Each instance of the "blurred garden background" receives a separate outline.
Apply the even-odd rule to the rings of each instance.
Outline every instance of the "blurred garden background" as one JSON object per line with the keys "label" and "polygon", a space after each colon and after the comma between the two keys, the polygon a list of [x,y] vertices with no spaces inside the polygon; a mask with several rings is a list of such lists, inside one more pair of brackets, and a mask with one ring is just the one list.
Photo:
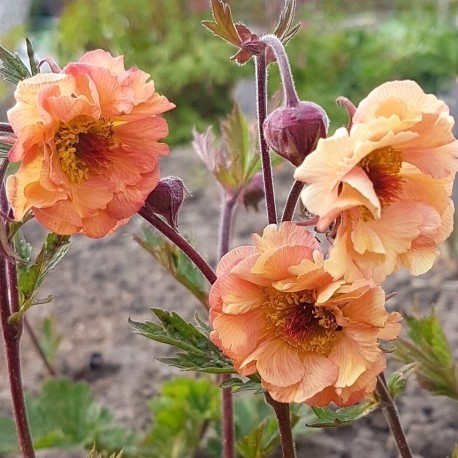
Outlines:
{"label": "blurred garden background", "polygon": [[[135,217],[114,234],[97,241],[75,237],[70,253],[45,282],[41,296],[57,295],[53,303],[34,307],[27,316],[58,375],[76,383],[54,381],[37,353],[31,337],[26,331],[22,343],[25,390],[38,396],[29,402],[33,435],[41,458],[84,458],[95,441],[104,452],[112,452],[124,447],[126,458],[218,457],[216,437],[209,437],[205,454],[199,447],[201,430],[210,422],[218,425],[218,388],[203,377],[193,385],[176,377],[184,375],[152,358],[170,354],[165,347],[133,334],[127,319],[151,320],[150,306],[174,310],[191,321],[196,310],[202,313],[202,306],[183,289],[131,237],[143,231],[142,221]],[[33,42],[38,58],[50,57],[62,66],[80,57],[86,50],[101,48],[125,55],[126,67],[135,66],[151,74],[158,92],[167,96],[178,107],[166,115],[170,131],[171,156],[161,161],[161,176],[180,175],[190,192],[180,215],[180,230],[191,239],[213,266],[217,263],[216,244],[219,205],[217,188],[190,147],[193,127],[202,132],[209,124],[218,127],[236,99],[249,117],[255,111],[253,63],[238,68],[229,58],[236,51],[203,28],[199,21],[210,18],[210,0],[0,0],[0,44],[27,59],[24,36]],[[346,111],[334,104],[337,97],[344,96],[357,103],[379,84],[392,79],[412,79],[445,100],[458,118],[458,0],[298,0],[297,22],[301,22],[300,33],[286,46],[300,98],[321,104],[331,118],[331,131],[347,123]],[[400,292],[389,302],[390,310],[429,312],[433,303],[457,359],[458,355],[457,267],[454,243],[428,275],[413,278],[401,271],[384,286],[387,292]],[[448,398],[431,396],[412,381],[398,403],[409,440],[417,458],[443,458],[450,455],[458,436],[458,408]],[[343,458],[396,458],[395,447],[381,413],[376,412],[354,426],[311,433],[302,418],[300,427],[305,439],[299,442],[299,453],[305,449],[310,457]],[[246,23],[257,32],[274,30],[283,0],[228,0],[235,19]],[[2,417],[11,416],[4,358],[0,348],[0,458],[17,456],[7,452],[15,442],[14,426]],[[269,416],[260,396],[254,405],[236,399],[237,433],[239,438]],[[240,207],[232,246],[248,243],[251,232],[260,232],[266,223],[262,205],[259,213]],[[284,202],[292,179],[292,168],[286,163],[275,170],[279,203]],[[6,110],[13,105],[13,86],[0,83],[0,121],[6,121]],[[24,230],[36,247],[43,239],[43,230],[32,220]],[[276,65],[269,66],[269,90],[272,95],[280,88]],[[48,447],[65,449],[52,452]]]}
{"label": "blurred garden background", "polygon": [[[231,47],[220,40],[215,40],[200,24],[201,19],[209,18],[209,0],[17,0],[13,2],[1,0],[2,43],[12,48],[24,49],[24,34],[31,38],[40,57],[50,56],[63,65],[90,49],[103,48],[115,54],[125,54],[127,66],[134,65],[152,74],[159,92],[166,94],[179,108],[170,114],[170,142],[174,145],[189,142],[193,125],[201,130],[227,113],[230,98],[238,95],[249,113],[250,106],[239,91],[249,90],[253,72],[252,63],[237,69],[230,61]],[[456,78],[458,74],[458,0],[298,0],[297,20],[302,23],[299,34],[287,47],[300,98],[321,104],[328,112],[334,129],[346,123],[345,113],[334,104],[336,97],[343,95],[356,103],[378,84],[391,79],[414,79],[427,91],[450,98],[451,103],[456,107]],[[272,31],[283,2],[268,0],[229,0],[234,15],[258,31]],[[270,91],[278,89],[278,74],[273,65],[270,72]],[[19,23],[8,15],[21,15],[22,8],[23,22]]]}

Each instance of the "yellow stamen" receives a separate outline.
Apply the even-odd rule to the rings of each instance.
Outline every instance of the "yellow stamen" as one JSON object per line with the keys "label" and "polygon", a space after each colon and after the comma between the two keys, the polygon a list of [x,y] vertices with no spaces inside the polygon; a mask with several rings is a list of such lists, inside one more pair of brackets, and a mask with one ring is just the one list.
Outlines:
{"label": "yellow stamen", "polygon": [[320,355],[327,355],[331,349],[339,327],[332,312],[323,307],[317,307],[315,304],[316,292],[311,290],[289,293],[280,292],[272,288],[266,288],[267,299],[263,304],[266,310],[266,316],[268,327],[274,331],[275,335],[283,340],[296,349],[316,353]]}
{"label": "yellow stamen", "polygon": [[103,119],[98,120],[83,115],[75,118],[71,121],[67,123],[61,123],[54,137],[55,144],[62,171],[64,172],[70,181],[75,184],[80,184],[89,178],[91,171],[100,167],[108,167],[111,162],[111,156],[109,150],[114,143],[113,136],[113,127],[111,122]]}

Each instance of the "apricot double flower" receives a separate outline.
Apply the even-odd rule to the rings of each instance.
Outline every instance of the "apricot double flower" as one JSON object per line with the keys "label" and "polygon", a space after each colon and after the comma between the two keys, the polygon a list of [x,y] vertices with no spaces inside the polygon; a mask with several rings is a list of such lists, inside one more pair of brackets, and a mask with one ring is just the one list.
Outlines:
{"label": "apricot double flower", "polygon": [[70,64],[59,73],[49,74],[38,74],[19,83],[15,93],[16,104],[7,114],[17,139],[9,155],[10,162],[21,162],[18,172],[8,178],[6,185],[8,198],[16,220],[20,220],[31,209],[36,217],[48,230],[61,234],[82,233],[90,237],[100,237],[112,232],[139,210],[159,180],[159,157],[168,153],[168,146],[158,142],[168,134],[167,122],[158,115],[175,107],[166,98],[157,94],[148,74],[136,68],[125,70],[123,57],[115,57],[100,49],[85,54],[78,62]]}
{"label": "apricot double flower", "polygon": [[411,81],[396,81],[383,84],[374,90],[361,102],[354,115],[351,131],[341,127],[332,137],[320,140],[315,151],[308,156],[295,172],[295,178],[306,183],[302,198],[307,210],[319,216],[318,230],[325,231],[335,220],[337,225],[335,239],[325,266],[335,279],[344,276],[349,282],[363,276],[381,282],[389,274],[404,266],[415,276],[430,269],[438,253],[437,245],[448,237],[452,230],[454,206],[450,198],[454,179],[458,164],[458,142],[452,135],[453,120],[446,105],[434,96],[425,94],[417,84]]}
{"label": "apricot double flower", "polygon": [[297,402],[323,406],[333,401],[338,405],[352,405],[374,390],[377,376],[385,368],[386,359],[379,346],[379,339],[396,339],[400,329],[400,315],[396,312],[388,314],[384,308],[385,298],[383,289],[364,279],[351,283],[334,279],[326,270],[320,247],[314,236],[305,229],[286,221],[278,228],[274,225],[267,226],[262,236],[253,235],[254,245],[236,248],[222,258],[217,269],[218,278],[210,292],[210,321],[213,327],[211,338],[233,362],[236,369],[241,375],[247,376],[259,372],[264,387],[275,400],[282,402]]}

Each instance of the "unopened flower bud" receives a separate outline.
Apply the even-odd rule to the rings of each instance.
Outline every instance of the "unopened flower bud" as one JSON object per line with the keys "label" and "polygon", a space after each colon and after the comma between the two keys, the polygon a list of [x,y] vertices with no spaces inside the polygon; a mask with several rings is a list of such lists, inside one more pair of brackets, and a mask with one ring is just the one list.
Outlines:
{"label": "unopened flower bud", "polygon": [[295,166],[299,166],[308,154],[314,150],[319,139],[326,137],[329,124],[329,120],[325,111],[318,105],[312,102],[307,102],[301,101],[297,105],[278,108],[271,113],[264,121],[264,136],[268,144],[275,152],[288,160]]}
{"label": "unopened flower bud", "polygon": [[161,179],[156,187],[149,195],[145,203],[145,207],[164,217],[170,225],[175,229],[177,228],[178,220],[178,214],[184,200],[187,191],[181,179],[177,177],[172,176]]}
{"label": "unopened flower bud", "polygon": [[258,205],[260,201],[264,198],[264,188],[263,173],[259,172],[253,176],[247,186],[243,190],[242,195],[242,199],[243,203],[247,209],[251,207],[256,211],[258,211]]}

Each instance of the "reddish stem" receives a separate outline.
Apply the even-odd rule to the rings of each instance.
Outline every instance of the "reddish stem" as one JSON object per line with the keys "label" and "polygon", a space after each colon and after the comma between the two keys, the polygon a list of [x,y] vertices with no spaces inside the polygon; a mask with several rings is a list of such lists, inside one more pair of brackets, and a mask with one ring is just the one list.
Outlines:
{"label": "reddish stem", "polygon": [[37,352],[45,365],[50,376],[55,377],[56,373],[55,369],[46,356],[38,340],[32,327],[24,315],[24,326]]}
{"label": "reddish stem", "polygon": [[216,280],[216,274],[209,265],[195,249],[195,248],[190,245],[188,241],[170,226],[164,222],[156,215],[145,207],[142,207],[138,213],[147,221],[183,251],[203,274],[212,285]]}
{"label": "reddish stem", "polygon": [[267,114],[267,73],[265,52],[255,58],[256,64],[256,78],[257,106],[258,128],[262,164],[264,181],[265,197],[266,201],[268,224],[276,224],[277,220],[274,189],[273,184],[272,169],[268,146],[263,134],[263,124]]}
{"label": "reddish stem", "polygon": [[291,189],[287,199],[282,217],[282,222],[288,221],[292,220],[297,203],[301,192],[304,186],[304,183],[299,181],[295,181]]}
{"label": "reddish stem", "polygon": [[275,55],[279,68],[284,92],[285,104],[289,107],[296,107],[300,102],[295,88],[292,76],[291,69],[288,58],[285,51],[284,46],[280,39],[274,35],[266,35],[262,37],[262,41],[272,49]]}
{"label": "reddish stem", "polygon": [[293,436],[292,433],[292,427],[290,413],[289,404],[279,402],[274,400],[268,392],[265,393],[265,398],[268,404],[270,404],[274,410],[276,415],[279,427],[281,442],[283,458],[296,458],[296,454]]}
{"label": "reddish stem", "polygon": [[381,403],[381,409],[389,426],[396,443],[398,450],[402,458],[412,458],[412,454],[408,444],[402,427],[397,409],[395,404],[389,393],[383,373],[377,377],[376,394]]}
{"label": "reddish stem", "polygon": [[[235,454],[235,431],[234,424],[233,397],[231,388],[222,388],[222,406],[221,404],[222,413],[221,423],[222,429],[222,442],[223,458],[233,458]],[[237,201],[238,195],[232,196],[223,191],[222,196],[222,207],[220,223],[219,238],[219,247],[218,251],[220,260],[229,250],[232,228],[233,214]],[[222,383],[230,378],[231,374],[221,374],[219,377],[219,383]]]}
{"label": "reddish stem", "polygon": [[[12,404],[19,444],[24,458],[35,458],[35,454],[27,416],[23,389],[20,356],[20,340],[22,333],[23,324],[22,320],[15,322],[10,322],[11,315],[19,311],[20,307],[17,278],[16,266],[15,261],[0,255],[0,318],[3,334]],[[8,161],[4,161],[1,165],[0,170],[0,211],[4,214],[8,214],[9,210],[4,187],[3,180]],[[5,223],[0,221],[0,225]]]}

